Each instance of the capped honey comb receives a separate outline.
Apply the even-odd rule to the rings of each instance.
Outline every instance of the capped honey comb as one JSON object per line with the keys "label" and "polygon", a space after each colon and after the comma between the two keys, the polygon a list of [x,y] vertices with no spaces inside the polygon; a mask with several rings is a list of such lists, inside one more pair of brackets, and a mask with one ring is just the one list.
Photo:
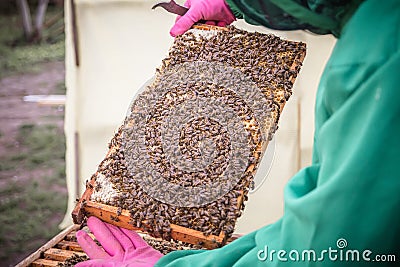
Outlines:
{"label": "capped honey comb", "polygon": [[79,224],[86,216],[93,215],[113,224],[131,229],[138,229],[165,240],[174,239],[208,248],[222,246],[233,232],[237,218],[241,215],[250,185],[269,142],[277,129],[280,114],[292,93],[292,87],[305,55],[305,43],[284,40],[274,35],[243,31],[231,26],[227,28],[207,26],[196,27],[175,40],[168,54],[154,75],[132,102],[127,116],[110,143],[108,153],[87,185],[87,189],[73,212],[74,221]]}

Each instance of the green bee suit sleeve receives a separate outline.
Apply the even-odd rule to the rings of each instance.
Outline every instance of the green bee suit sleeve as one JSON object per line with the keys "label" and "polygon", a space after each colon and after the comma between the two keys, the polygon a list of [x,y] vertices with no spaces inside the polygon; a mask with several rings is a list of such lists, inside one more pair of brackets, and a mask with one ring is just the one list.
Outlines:
{"label": "green bee suit sleeve", "polygon": [[231,9],[236,17],[240,19],[245,19],[248,23],[258,25],[263,25],[269,28],[280,30],[307,30],[319,34],[326,34],[331,33],[338,37],[342,28],[363,0],[349,0],[345,1],[337,0],[226,0]]}
{"label": "green bee suit sleeve", "polygon": [[[316,104],[315,138],[312,164],[298,172],[287,184],[284,194],[284,215],[280,220],[243,237],[219,249],[208,251],[180,251],[171,253],[161,258],[156,266],[178,267],[201,266],[355,266],[396,266],[395,262],[376,262],[380,255],[395,255],[399,267],[400,257],[400,40],[400,0],[368,0],[362,3],[343,29],[321,79],[317,95]],[[260,213],[263,206],[260,202]]]}

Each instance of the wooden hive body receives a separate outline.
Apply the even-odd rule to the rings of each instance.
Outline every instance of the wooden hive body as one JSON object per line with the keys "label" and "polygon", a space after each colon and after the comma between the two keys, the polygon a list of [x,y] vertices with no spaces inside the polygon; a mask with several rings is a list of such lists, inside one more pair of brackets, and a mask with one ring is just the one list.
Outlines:
{"label": "wooden hive body", "polygon": [[[80,229],[80,225],[75,224],[65,229],[54,237],[33,253],[16,265],[16,267],[63,267],[75,266],[76,263],[88,260],[89,258],[77,242],[76,235],[76,231]],[[166,241],[158,238],[154,238],[144,233],[139,233],[146,242],[155,249],[164,254],[166,254],[172,251],[179,250],[196,249],[198,246],[172,241]],[[90,231],[84,227],[83,229],[87,231],[90,236],[101,246],[96,240],[94,236]],[[228,242],[233,241],[234,238],[228,240]]]}

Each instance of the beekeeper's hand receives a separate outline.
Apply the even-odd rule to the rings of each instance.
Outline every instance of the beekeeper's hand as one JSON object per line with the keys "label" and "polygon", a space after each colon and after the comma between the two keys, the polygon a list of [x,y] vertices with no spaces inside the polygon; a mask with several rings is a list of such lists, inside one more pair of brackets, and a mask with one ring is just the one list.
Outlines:
{"label": "beekeeper's hand", "polygon": [[227,4],[224,0],[187,0],[184,5],[186,7],[190,9],[186,13],[183,17],[178,16],[175,24],[170,31],[171,36],[175,37],[184,33],[191,28],[193,24],[201,20],[205,20],[207,24],[222,26],[225,26],[235,21],[235,17]]}
{"label": "beekeeper's hand", "polygon": [[136,232],[117,227],[103,222],[95,217],[90,217],[87,223],[90,229],[102,246],[104,250],[96,244],[90,236],[86,232],[81,230],[76,233],[77,240],[79,244],[89,257],[90,260],[76,264],[77,267],[115,267],[119,266],[130,267],[152,267],[163,255],[148,245]]}

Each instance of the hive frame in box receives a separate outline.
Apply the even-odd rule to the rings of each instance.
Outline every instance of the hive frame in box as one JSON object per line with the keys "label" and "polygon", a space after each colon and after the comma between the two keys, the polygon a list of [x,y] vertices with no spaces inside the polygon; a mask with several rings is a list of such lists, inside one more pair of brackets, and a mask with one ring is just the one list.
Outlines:
{"label": "hive frame in box", "polygon": [[[76,257],[83,257],[79,261],[81,261],[85,258],[87,258],[87,256],[76,240],[76,232],[80,229],[79,225],[74,224],[68,227],[55,236],[44,245],[17,264],[16,267],[56,267],[60,264],[67,264],[68,261],[70,261],[68,266],[71,266],[71,258],[75,257],[74,263],[78,261]],[[145,234],[139,233],[145,240],[151,240],[156,243],[160,239],[153,238]],[[234,236],[226,242],[231,242],[240,236]],[[94,239],[95,239],[94,235],[90,231],[88,234]],[[191,248],[182,246],[181,249],[189,249]]]}
{"label": "hive frame in box", "polygon": [[[131,218],[129,210],[122,210],[120,208],[105,204],[95,202],[90,200],[93,190],[93,188],[97,185],[94,177],[89,181],[87,182],[86,189],[72,213],[72,215],[74,222],[79,224],[83,222],[86,216],[94,216],[99,218],[104,221],[117,226],[133,230],[141,231],[144,229],[135,227],[131,222]],[[227,237],[222,230],[219,235],[205,235],[200,231],[195,230],[174,224],[170,224],[171,230],[171,238],[184,242],[197,245],[201,244],[204,248],[211,249],[219,247],[223,245],[227,242]],[[192,28],[204,30],[228,30],[225,28],[206,25],[196,25]],[[305,52],[296,56],[290,69],[294,70],[299,66],[298,62],[302,63],[305,56]],[[237,204],[239,209],[242,207],[245,196],[243,190],[241,194],[237,199]],[[266,141],[263,148],[259,147],[256,148],[257,151],[262,151],[267,147],[269,142]],[[282,112],[284,106],[286,101],[278,104],[280,108],[279,112]],[[253,165],[249,165],[246,171],[252,171],[256,167]],[[291,76],[288,80],[294,84],[296,78],[295,76]],[[147,221],[142,221],[145,226]],[[250,184],[246,184],[247,189]]]}
{"label": "hive frame in box", "polygon": [[39,267],[37,266],[46,267],[54,267],[63,262],[75,254],[75,255],[80,256],[86,256],[82,249],[77,242],[73,241],[72,240],[75,235],[75,232],[79,229],[79,225],[71,225],[55,236],[49,241],[33,253],[16,265],[16,267]]}

